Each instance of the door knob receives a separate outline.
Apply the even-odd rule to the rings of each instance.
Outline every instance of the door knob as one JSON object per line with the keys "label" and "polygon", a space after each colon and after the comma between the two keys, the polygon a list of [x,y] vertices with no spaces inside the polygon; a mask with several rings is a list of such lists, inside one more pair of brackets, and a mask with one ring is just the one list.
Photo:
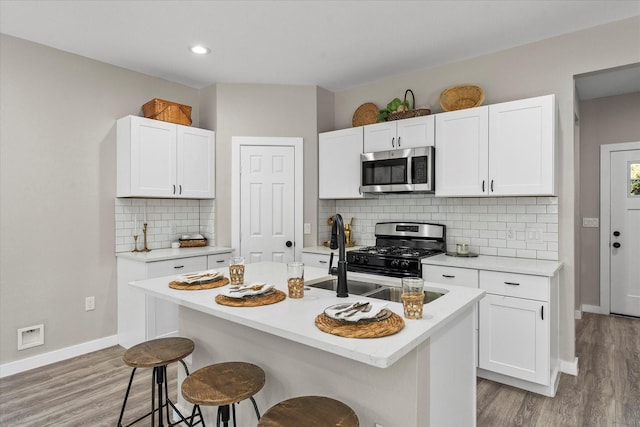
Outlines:
{"label": "door knob", "polygon": [[288,241],[285,243],[287,247],[291,247],[293,243],[290,241]]}
{"label": "door knob", "polygon": [[614,248],[620,248],[621,246],[622,245],[618,242],[614,242],[613,245]]}
{"label": "door knob", "polygon": [[621,233],[619,231],[615,231],[614,230],[613,235],[617,237],[620,236]]}

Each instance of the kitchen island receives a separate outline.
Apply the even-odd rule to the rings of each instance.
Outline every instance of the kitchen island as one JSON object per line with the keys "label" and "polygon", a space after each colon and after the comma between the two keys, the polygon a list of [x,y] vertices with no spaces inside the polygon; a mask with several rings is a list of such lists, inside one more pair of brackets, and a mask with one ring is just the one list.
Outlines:
{"label": "kitchen island", "polygon": [[[261,366],[267,374],[266,387],[254,397],[262,411],[282,400],[299,395],[325,395],[343,401],[358,414],[361,426],[405,427],[475,425],[476,388],[474,350],[473,306],[485,293],[479,289],[440,285],[430,286],[447,292],[444,296],[426,305],[423,320],[405,320],[405,327],[396,334],[380,338],[359,339],[339,337],[319,331],[313,319],[327,307],[339,303],[368,299],[351,294],[348,298],[337,298],[332,290],[308,288],[303,299],[286,299],[276,304],[257,307],[232,307],[219,305],[214,300],[221,288],[197,291],[182,291],[169,288],[168,283],[176,277],[169,276],[130,283],[150,295],[177,303],[180,307],[180,335],[195,340],[195,351],[188,362],[191,370],[222,361],[247,361]],[[277,263],[259,263],[246,265],[245,282],[265,281],[286,292],[286,265]],[[331,278],[324,269],[306,267],[305,282],[311,284]],[[244,402],[239,405],[238,420],[245,425],[256,424],[249,403]],[[387,308],[402,316],[402,304],[390,302]],[[207,415],[213,420],[213,411],[206,411]]]}

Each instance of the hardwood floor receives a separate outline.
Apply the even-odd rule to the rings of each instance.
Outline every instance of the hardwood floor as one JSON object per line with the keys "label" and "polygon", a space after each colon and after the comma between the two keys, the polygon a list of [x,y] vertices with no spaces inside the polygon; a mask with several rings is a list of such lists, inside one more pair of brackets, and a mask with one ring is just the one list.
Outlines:
{"label": "hardwood floor", "polygon": [[478,380],[478,427],[508,426],[569,427],[595,426],[640,427],[640,320],[616,316],[605,316],[585,313],[583,319],[576,322],[576,354],[579,358],[579,373],[578,377],[562,374],[555,398],[550,398],[481,379]]}
{"label": "hardwood floor", "polygon": [[[123,363],[122,356],[125,350],[119,345],[106,349],[22,373],[0,379],[0,427],[116,427],[122,403],[132,369]],[[144,414],[150,410],[151,386],[151,369],[137,369],[123,422],[129,422]],[[174,402],[176,399],[177,363],[168,366],[169,394]],[[140,426],[150,425],[149,421],[136,424]]]}
{"label": "hardwood floor", "polygon": [[[580,372],[578,377],[562,374],[556,398],[549,398],[485,380],[478,380],[478,427],[522,426],[555,427],[611,426],[616,427],[640,427],[640,320],[614,316],[604,316],[585,313],[584,318],[576,322],[576,352],[580,362]],[[131,370],[122,361],[123,348],[117,346],[1,379],[0,384],[0,427],[45,427],[116,426],[122,401]],[[141,369],[136,372],[136,378],[127,409],[126,421],[144,413],[150,408],[151,370]],[[174,401],[176,396],[177,363],[169,367],[169,389]]]}

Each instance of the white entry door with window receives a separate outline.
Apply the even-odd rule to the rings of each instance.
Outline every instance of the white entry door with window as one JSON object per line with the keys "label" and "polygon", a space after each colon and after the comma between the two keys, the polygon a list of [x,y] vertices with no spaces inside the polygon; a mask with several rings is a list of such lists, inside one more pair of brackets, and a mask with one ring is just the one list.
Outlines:
{"label": "white entry door with window", "polygon": [[602,219],[600,234],[600,306],[607,312],[640,317],[640,254],[640,142],[630,142],[618,144],[605,144],[600,147],[600,180],[600,212]]}
{"label": "white entry door with window", "polygon": [[302,138],[244,137],[233,137],[233,161],[237,163],[238,172],[232,184],[234,204],[232,211],[234,221],[232,241],[236,238],[234,246],[247,263],[266,261],[287,262],[295,260],[297,253],[301,248],[296,248],[296,241],[302,242]]}
{"label": "white entry door with window", "polygon": [[609,238],[610,262],[611,312],[621,314],[640,317],[640,150],[628,150],[610,152],[610,169],[611,173],[610,188],[610,217]]}

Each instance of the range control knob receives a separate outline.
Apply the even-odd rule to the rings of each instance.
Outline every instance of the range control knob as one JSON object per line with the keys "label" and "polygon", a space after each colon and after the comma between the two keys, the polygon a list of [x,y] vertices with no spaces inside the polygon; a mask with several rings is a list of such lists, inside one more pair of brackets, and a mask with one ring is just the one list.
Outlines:
{"label": "range control knob", "polygon": [[362,257],[362,263],[364,264],[368,264],[369,260],[369,258],[367,257]]}
{"label": "range control knob", "polygon": [[390,262],[391,267],[398,267],[400,263],[399,260],[393,259],[395,260],[391,260],[391,264]]}
{"label": "range control knob", "polygon": [[403,262],[402,260],[401,267],[404,268],[408,268],[410,264],[409,261],[405,260]]}

